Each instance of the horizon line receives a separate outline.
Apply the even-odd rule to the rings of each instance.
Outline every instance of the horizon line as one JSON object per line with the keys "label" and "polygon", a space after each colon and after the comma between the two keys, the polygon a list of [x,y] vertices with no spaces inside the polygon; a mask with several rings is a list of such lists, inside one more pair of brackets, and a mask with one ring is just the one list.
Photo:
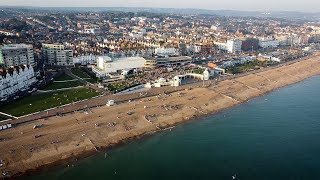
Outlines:
{"label": "horizon line", "polygon": [[295,12],[312,14],[316,13],[320,13],[320,10],[316,11],[312,11],[294,10],[250,10],[230,9],[226,9],[224,8],[218,9],[209,9],[199,8],[183,7],[179,8],[171,7],[152,7],[128,6],[107,6],[103,7],[93,6],[38,6],[18,5],[0,5],[0,8],[6,8],[10,7],[15,8],[100,8],[98,9],[105,8],[134,8],[139,9],[137,8],[152,9],[175,9],[194,10],[198,10],[217,11],[231,11],[250,12]]}

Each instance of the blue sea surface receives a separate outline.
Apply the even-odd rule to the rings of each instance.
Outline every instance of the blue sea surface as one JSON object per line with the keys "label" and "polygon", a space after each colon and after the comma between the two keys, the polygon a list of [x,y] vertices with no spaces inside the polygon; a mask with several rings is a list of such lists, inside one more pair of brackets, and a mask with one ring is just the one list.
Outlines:
{"label": "blue sea surface", "polygon": [[44,180],[57,179],[75,179],[79,180],[96,179],[124,179],[150,180],[179,179],[194,179],[201,180],[212,179],[227,180],[232,179],[232,175],[236,174],[236,179],[249,180],[291,180],[320,179],[320,76],[315,76],[304,81],[275,91],[264,96],[259,97],[246,103],[209,117],[192,121],[178,126],[170,131],[164,131],[148,137],[140,139],[107,151],[107,156],[104,151],[88,158],[79,160],[68,167],[66,165],[55,167],[35,175],[22,178]]}

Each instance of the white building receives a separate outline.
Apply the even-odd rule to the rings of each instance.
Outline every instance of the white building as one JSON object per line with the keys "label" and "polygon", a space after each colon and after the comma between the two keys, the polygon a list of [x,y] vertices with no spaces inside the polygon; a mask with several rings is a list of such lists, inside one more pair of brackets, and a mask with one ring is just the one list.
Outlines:
{"label": "white building", "polygon": [[279,41],[279,45],[281,46],[285,46],[296,45],[301,43],[300,37],[296,35],[289,35],[287,36],[278,36],[277,39]]}
{"label": "white building", "polygon": [[220,31],[224,29],[220,26],[218,25],[212,25],[210,29],[216,31]]}
{"label": "white building", "polygon": [[132,69],[143,68],[145,67],[146,59],[145,59],[141,57],[133,57],[119,58],[113,59],[107,56],[102,56],[97,58],[97,66],[94,66],[92,69],[93,73],[94,71],[98,77],[103,77],[111,73],[115,73],[122,70],[128,69]]}
{"label": "white building", "polygon": [[219,50],[227,51],[229,53],[239,53],[241,52],[242,42],[239,40],[233,39],[231,40],[227,40],[227,42],[215,42],[215,45],[217,45]]}
{"label": "white building", "polygon": [[259,46],[262,48],[274,48],[279,46],[279,41],[273,38],[269,37],[267,38],[259,38]]}
{"label": "white building", "polygon": [[42,53],[43,59],[45,64],[53,65],[66,66],[73,65],[73,51],[71,50],[66,50],[64,46],[65,45],[51,44],[42,44]]}
{"label": "white building", "polygon": [[33,46],[32,45],[20,44],[12,44],[10,45],[4,45],[0,50],[0,64],[4,64],[4,68],[8,68],[12,66],[25,65],[35,65],[34,57]]}
{"label": "white building", "polygon": [[187,52],[192,53],[190,52],[195,53],[199,53],[201,50],[201,46],[199,45],[187,45]]}
{"label": "white building", "polygon": [[34,70],[32,66],[28,66],[24,65],[25,66],[19,66],[16,68],[10,68],[7,70],[0,70],[0,101],[4,101],[9,97],[13,95],[19,91],[24,91],[29,89],[31,85],[32,85],[37,82]]}
{"label": "white building", "polygon": [[156,48],[155,50],[155,54],[158,55],[164,56],[175,55],[179,55],[179,50],[172,47],[168,48],[167,47],[164,47],[160,48]]}
{"label": "white building", "polygon": [[82,65],[93,64],[97,63],[96,62],[97,56],[90,54],[91,55],[87,55],[75,57],[73,58],[73,62],[74,64],[79,63]]}
{"label": "white building", "polygon": [[146,84],[145,85],[146,88],[159,87],[168,86],[172,86],[176,87],[182,85],[182,80],[193,78],[194,79],[199,79],[204,81],[208,81],[209,80],[211,76],[209,71],[206,69],[203,74],[187,73],[182,75],[178,75],[176,76],[172,79],[159,78],[159,79],[153,82],[150,82]]}
{"label": "white building", "polygon": [[214,43],[218,48],[220,50],[227,51],[228,50],[227,45],[227,43],[223,42],[214,42]]}
{"label": "white building", "polygon": [[242,43],[240,40],[232,39],[234,40],[228,40],[226,44],[227,48],[227,51],[230,53],[241,53],[241,49]]}
{"label": "white building", "polygon": [[137,32],[139,33],[130,33],[128,38],[134,38],[138,39],[143,38],[143,33],[141,32]]}
{"label": "white building", "polygon": [[219,66],[220,68],[224,68],[234,66],[238,64],[244,64],[246,63],[255,61],[257,59],[256,56],[243,56],[245,57],[236,58],[238,59],[233,59],[225,60],[221,62],[219,62]]}

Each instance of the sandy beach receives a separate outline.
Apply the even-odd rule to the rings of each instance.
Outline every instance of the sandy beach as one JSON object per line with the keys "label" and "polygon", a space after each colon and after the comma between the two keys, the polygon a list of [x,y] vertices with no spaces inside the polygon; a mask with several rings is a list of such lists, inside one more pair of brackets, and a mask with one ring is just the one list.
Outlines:
{"label": "sandy beach", "polygon": [[[289,65],[268,69],[264,71],[252,72],[247,75],[228,79],[217,83],[212,82],[205,85],[208,87],[195,87],[190,89],[183,87],[172,93],[161,94],[156,96],[142,97],[130,102],[122,102],[134,95],[129,95],[104,97],[99,101],[99,107],[91,108],[86,111],[78,111],[74,113],[72,107],[65,107],[63,110],[70,108],[69,112],[73,112],[62,116],[55,116],[45,119],[41,117],[41,113],[34,116],[16,120],[17,123],[25,122],[10,129],[0,132],[0,160],[3,160],[3,164],[0,168],[2,172],[9,171],[11,176],[23,175],[29,171],[33,171],[45,166],[51,165],[72,158],[78,158],[85,154],[87,155],[130,139],[135,138],[170,127],[189,120],[215,113],[242,103],[271,91],[303,80],[312,76],[320,74],[320,53]],[[114,106],[100,106],[104,102],[111,98],[115,99],[118,103]],[[56,113],[57,112],[42,112],[43,114]],[[36,125],[43,125],[39,128],[32,128]]]}

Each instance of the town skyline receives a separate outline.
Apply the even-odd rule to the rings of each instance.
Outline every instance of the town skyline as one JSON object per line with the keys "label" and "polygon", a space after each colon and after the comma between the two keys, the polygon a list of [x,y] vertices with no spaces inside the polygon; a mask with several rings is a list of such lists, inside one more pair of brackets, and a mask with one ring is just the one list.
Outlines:
{"label": "town skyline", "polygon": [[1,2],[0,1],[0,6],[20,6],[43,7],[92,7],[115,7],[144,8],[167,8],[196,9],[219,10],[228,10],[251,11],[288,11],[311,12],[320,12],[320,8],[315,9],[320,5],[320,3],[314,0],[298,1],[293,2],[289,1],[281,1],[271,0],[266,2],[262,2],[249,0],[243,0],[235,2],[228,0],[220,2],[212,2],[208,0],[202,0],[195,2],[187,1],[182,4],[178,1],[173,1],[165,0],[160,2],[156,2],[149,0],[136,0],[130,1],[124,0],[120,1],[112,0],[107,3],[100,0],[96,0],[90,1],[90,3],[79,0],[71,1],[73,2],[59,0],[52,2],[36,0],[25,1],[19,0],[6,0]]}
{"label": "town skyline", "polygon": [[[305,0],[305,9],[313,10],[307,12],[297,11],[301,2],[282,1],[254,2],[248,0],[213,2],[206,0],[180,2],[166,0],[154,2],[150,0],[111,0],[104,2],[100,0],[83,1],[15,0],[1,0],[0,7],[0,179],[14,178],[29,179],[138,179],[142,180],[183,179],[238,179],[260,179],[316,179],[320,162],[317,158],[320,145],[316,140],[320,137],[318,117],[320,79],[320,10],[317,14],[311,6],[319,7],[314,0]],[[144,136],[155,141],[146,140],[146,146],[142,146]]]}

